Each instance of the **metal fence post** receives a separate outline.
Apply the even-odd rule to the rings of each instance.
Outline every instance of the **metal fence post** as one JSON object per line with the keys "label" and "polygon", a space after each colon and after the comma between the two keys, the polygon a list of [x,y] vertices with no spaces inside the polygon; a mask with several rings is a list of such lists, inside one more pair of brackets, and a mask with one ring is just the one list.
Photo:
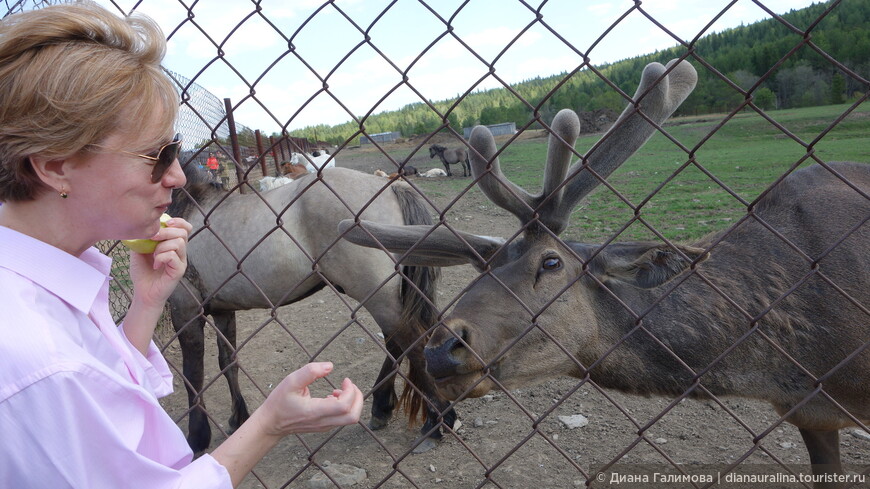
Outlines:
{"label": "metal fence post", "polygon": [[[238,183],[241,183],[245,178],[244,172],[241,168],[241,149],[238,140],[233,114],[232,104],[230,98],[224,98],[224,101],[231,146],[233,151],[233,157],[235,161],[235,169]],[[243,186],[239,184],[239,193],[246,193]]]}
{"label": "metal fence post", "polygon": [[281,173],[280,167],[279,160],[277,156],[276,151],[274,139],[272,136],[269,136],[270,153],[271,153],[273,159],[277,174],[280,175]]}
{"label": "metal fence post", "polygon": [[261,133],[259,129],[255,130],[255,139],[257,147],[257,151],[258,159],[262,173],[264,177],[268,175],[266,167],[266,160],[265,162],[266,155],[263,148],[262,138]]}

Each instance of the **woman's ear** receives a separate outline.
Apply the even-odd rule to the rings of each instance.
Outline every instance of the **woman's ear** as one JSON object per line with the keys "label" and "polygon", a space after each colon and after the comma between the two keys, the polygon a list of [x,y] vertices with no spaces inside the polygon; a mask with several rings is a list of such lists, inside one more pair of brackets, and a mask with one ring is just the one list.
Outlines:
{"label": "woman's ear", "polygon": [[36,174],[44,184],[53,189],[62,195],[70,191],[70,187],[67,170],[72,163],[67,159],[56,159],[47,158],[36,155],[32,155],[28,157],[33,169]]}

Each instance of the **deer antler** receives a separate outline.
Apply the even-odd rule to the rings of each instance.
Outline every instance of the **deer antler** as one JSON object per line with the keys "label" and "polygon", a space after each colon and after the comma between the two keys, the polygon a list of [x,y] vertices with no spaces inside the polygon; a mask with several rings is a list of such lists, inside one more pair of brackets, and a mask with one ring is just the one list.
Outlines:
{"label": "deer antler", "polygon": [[567,185],[556,216],[566,226],[571,211],[576,204],[601,182],[598,178],[588,171],[582,171],[588,166],[603,179],[607,177],[633,154],[653,135],[657,126],[664,122],[679,106],[693,90],[697,81],[697,73],[689,62],[673,60],[665,67],[658,63],[651,63],[644,69],[640,83],[633,99],[634,103],[626,108],[611,128],[602,138],[599,145],[591,150],[587,156],[585,166],[583,160],[578,161],[570,168]]}
{"label": "deer antler", "polygon": [[493,203],[514,214],[524,224],[531,221],[536,213],[540,213],[544,209],[538,209],[547,197],[552,198],[546,206],[548,209],[558,202],[558,195],[550,197],[551,193],[555,191],[560,195],[562,190],[557,190],[564,180],[572,155],[572,148],[579,134],[579,120],[575,113],[569,110],[561,110],[551,124],[552,131],[549,142],[548,164],[545,169],[544,188],[541,194],[532,195],[506,178],[500,168],[500,161],[495,155],[497,151],[495,141],[490,131],[484,126],[475,126],[470,137],[470,145],[475,151],[471,152],[470,162],[472,172],[475,178],[483,175],[478,184],[482,191]]}
{"label": "deer antler", "polygon": [[606,178],[648,140],[663,121],[669,117],[691,92],[697,82],[697,74],[689,62],[673,60],[665,67],[658,63],[651,63],[644,70],[632,104],[628,106],[598,144],[587,156],[568,168],[579,131],[579,120],[574,112],[566,109],[559,112],[552,123],[542,194],[531,195],[505,178],[500,168],[494,139],[488,129],[479,125],[471,132],[470,143],[472,149],[471,166],[475,179],[480,177],[479,185],[484,194],[495,204],[517,216],[523,224],[533,221],[537,212],[539,221],[558,235],[566,228],[571,211],[578,202],[600,183],[599,177]]}

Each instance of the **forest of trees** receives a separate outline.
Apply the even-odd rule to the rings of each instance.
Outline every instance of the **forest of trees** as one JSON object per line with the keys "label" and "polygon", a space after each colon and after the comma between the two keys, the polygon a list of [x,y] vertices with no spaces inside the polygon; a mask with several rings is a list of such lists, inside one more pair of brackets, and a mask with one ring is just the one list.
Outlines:
{"label": "forest of trees", "polygon": [[[816,24],[817,19],[830,7],[831,2],[820,3],[784,14],[782,18],[799,30],[810,29],[806,38],[775,19],[771,19],[705,36],[690,46],[685,45],[589,69],[528,80],[506,88],[471,93],[463,98],[430,103],[438,112],[423,102],[370,116],[363,122],[367,134],[398,131],[405,137],[434,132],[448,125],[458,132],[473,125],[513,122],[523,128],[539,118],[548,124],[559,109],[570,108],[580,112],[607,108],[619,112],[626,104],[626,100],[594,72],[599,72],[628,95],[634,94],[642,67],[653,61],[664,62],[685,55],[690,48],[695,55],[688,58],[699,72],[698,86],[675,115],[700,114],[733,110],[748,98],[761,109],[790,108],[842,103],[864,94],[869,89],[826,57],[830,57],[864,78],[870,78],[870,0],[849,0],[842,2]],[[358,122],[352,121],[336,126],[318,125],[294,131],[289,135],[341,144],[353,137],[360,130]],[[805,41],[810,42],[826,55],[821,54]]]}

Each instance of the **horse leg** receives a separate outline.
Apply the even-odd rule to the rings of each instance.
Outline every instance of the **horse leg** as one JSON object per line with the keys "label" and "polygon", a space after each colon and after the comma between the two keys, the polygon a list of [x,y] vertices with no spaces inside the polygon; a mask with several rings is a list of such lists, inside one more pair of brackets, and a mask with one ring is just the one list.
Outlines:
{"label": "horse leg", "polygon": [[227,381],[231,396],[232,412],[228,422],[229,428],[228,433],[232,433],[249,418],[249,413],[238,383],[238,365],[235,361],[236,357],[236,311],[229,311],[212,314],[218,329],[224,337],[217,338],[219,365]]}
{"label": "horse leg", "polygon": [[[426,420],[420,431],[427,438],[413,449],[413,453],[423,453],[437,446],[443,435],[440,429],[434,429],[442,419],[445,424],[452,429],[457,416],[453,408],[447,409],[449,402],[442,399],[437,394],[433,380],[425,372],[425,361],[422,344],[418,344],[407,355],[412,367],[410,372],[417,372],[421,375],[411,374],[408,380],[423,394],[426,413]],[[394,388],[396,373],[401,364],[401,360],[397,361],[404,352],[404,348],[391,338],[386,341],[386,346],[389,353],[384,362],[375,384],[375,388],[373,392],[372,417],[368,426],[373,430],[379,430],[386,426],[393,413],[397,403],[397,398]]]}
{"label": "horse leg", "polygon": [[[839,430],[817,431],[800,428],[799,431],[803,439],[809,454],[813,475],[823,480],[825,475],[843,474],[840,455]],[[814,489],[836,489],[842,487],[842,484],[835,482],[821,482],[814,482]]]}
{"label": "horse leg", "polygon": [[211,430],[206,414],[204,401],[200,395],[204,380],[203,376],[204,368],[204,333],[203,328],[205,320],[201,315],[196,317],[188,322],[188,316],[181,313],[172,307],[172,321],[177,332],[182,352],[183,374],[186,380],[185,385],[188,397],[188,405],[190,409],[187,441],[193,452],[197,455],[205,451],[209,446],[211,438]]}
{"label": "horse leg", "polygon": [[441,156],[442,162],[445,168],[447,175],[448,176],[452,176],[451,170],[450,169],[449,164],[442,154],[439,156]]}
{"label": "horse leg", "polygon": [[411,371],[421,373],[413,377],[414,386],[422,392],[424,399],[426,414],[426,420],[420,431],[426,438],[411,451],[416,454],[423,453],[436,447],[443,437],[442,429],[437,427],[442,421],[448,428],[452,429],[457,418],[457,414],[453,408],[447,409],[450,403],[439,396],[437,393],[433,379],[426,372],[426,366],[422,343],[418,343],[408,355],[408,359],[411,364]]}
{"label": "horse leg", "polygon": [[386,357],[376,380],[374,389],[372,395],[372,400],[371,419],[368,426],[373,430],[378,430],[384,428],[388,423],[394,412],[398,399],[394,389],[395,379],[395,374],[401,364],[394,359],[401,357],[402,351],[392,338],[387,338],[385,345],[389,353]]}

